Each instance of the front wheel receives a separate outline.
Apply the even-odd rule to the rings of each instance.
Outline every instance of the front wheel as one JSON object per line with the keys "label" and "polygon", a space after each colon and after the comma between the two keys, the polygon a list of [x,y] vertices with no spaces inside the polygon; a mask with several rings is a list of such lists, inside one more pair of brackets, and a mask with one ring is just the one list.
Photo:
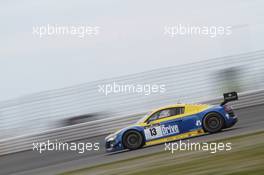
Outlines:
{"label": "front wheel", "polygon": [[140,148],[143,144],[143,137],[141,133],[135,130],[132,130],[128,131],[124,134],[123,139],[123,143],[125,148],[132,150]]}
{"label": "front wheel", "polygon": [[221,129],[222,129],[224,125],[224,121],[222,116],[220,114],[216,113],[212,112],[214,113],[210,113],[205,116],[203,120],[203,126],[204,130],[210,133],[215,133],[221,131]]}

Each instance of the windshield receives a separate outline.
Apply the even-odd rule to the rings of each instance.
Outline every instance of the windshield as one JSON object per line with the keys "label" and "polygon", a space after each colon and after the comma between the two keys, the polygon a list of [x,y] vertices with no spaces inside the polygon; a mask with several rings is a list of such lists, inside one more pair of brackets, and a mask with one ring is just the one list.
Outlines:
{"label": "windshield", "polygon": [[150,112],[149,112],[143,117],[137,121],[137,124],[142,123],[147,119],[152,112],[151,110]]}

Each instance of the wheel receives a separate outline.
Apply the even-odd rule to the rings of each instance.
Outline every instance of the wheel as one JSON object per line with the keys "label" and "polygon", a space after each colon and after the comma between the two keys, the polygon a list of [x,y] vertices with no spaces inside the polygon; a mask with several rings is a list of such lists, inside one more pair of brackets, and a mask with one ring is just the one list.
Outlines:
{"label": "wheel", "polygon": [[211,133],[215,133],[221,131],[221,129],[222,129],[224,125],[224,121],[222,116],[220,114],[216,113],[210,113],[206,115],[203,120],[203,126],[204,130]]}
{"label": "wheel", "polygon": [[125,148],[132,150],[140,148],[143,144],[143,137],[141,133],[135,130],[132,130],[128,131],[124,134],[123,139],[123,143]]}

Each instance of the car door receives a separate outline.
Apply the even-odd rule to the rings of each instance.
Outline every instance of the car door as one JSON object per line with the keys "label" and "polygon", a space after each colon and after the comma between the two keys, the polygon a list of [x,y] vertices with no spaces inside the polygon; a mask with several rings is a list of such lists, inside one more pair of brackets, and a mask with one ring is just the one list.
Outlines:
{"label": "car door", "polygon": [[182,120],[181,118],[177,118],[176,115],[180,115],[184,113],[184,108],[182,107],[174,107],[176,108],[171,108],[163,109],[153,114],[150,117],[148,122],[144,129],[144,132],[146,141],[149,141],[157,139],[164,138],[182,133]]}

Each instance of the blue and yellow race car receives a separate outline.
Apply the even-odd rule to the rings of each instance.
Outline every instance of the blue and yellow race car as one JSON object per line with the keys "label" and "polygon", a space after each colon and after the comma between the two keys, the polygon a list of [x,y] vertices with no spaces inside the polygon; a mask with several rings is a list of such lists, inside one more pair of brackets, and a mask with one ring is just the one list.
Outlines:
{"label": "blue and yellow race car", "polygon": [[177,104],[160,108],[149,113],[144,117],[137,122],[136,124],[122,129],[113,134],[111,134],[105,138],[105,147],[108,152],[116,151],[126,149],[132,150],[140,148],[146,146],[153,145],[196,136],[201,135],[207,133],[215,133],[221,131],[222,129],[231,127],[237,122],[237,118],[232,109],[232,108],[226,104],[231,101],[238,100],[238,96],[236,92],[224,93],[224,101],[219,105],[195,104]]}

